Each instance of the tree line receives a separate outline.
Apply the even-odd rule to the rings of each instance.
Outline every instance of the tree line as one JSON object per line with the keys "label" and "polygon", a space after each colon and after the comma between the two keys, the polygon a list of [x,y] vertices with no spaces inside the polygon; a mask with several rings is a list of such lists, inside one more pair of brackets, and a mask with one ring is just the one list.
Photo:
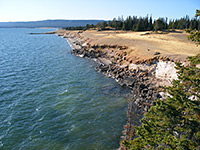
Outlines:
{"label": "tree line", "polygon": [[173,19],[168,20],[168,18],[159,18],[155,20],[152,19],[152,16],[148,16],[148,15],[145,17],[129,16],[125,19],[122,18],[124,17],[118,17],[118,19],[115,18],[111,21],[106,21],[97,23],[96,25],[92,24],[87,24],[86,26],[72,27],[67,27],[64,29],[69,30],[86,30],[90,29],[109,30],[116,30],[135,31],[153,31],[171,29],[183,29],[200,30],[200,20],[196,18],[194,18],[190,19],[189,16],[186,15],[185,17],[178,19]]}
{"label": "tree line", "polygon": [[[158,99],[155,103],[144,116],[140,121],[142,125],[138,127],[134,127],[135,131],[135,135],[133,140],[125,140],[122,142],[126,149],[133,150],[140,150],[144,149],[153,150],[195,150],[200,149],[200,68],[198,67],[200,64],[200,52],[197,56],[188,57],[189,63],[186,67],[180,63],[176,63],[176,67],[178,76],[178,79],[173,81],[172,86],[167,88],[167,91],[170,96],[163,100]],[[200,31],[193,26],[200,27],[192,21],[189,21],[185,18],[178,20],[178,22],[174,21],[173,24],[175,23],[177,28],[178,27],[184,28],[189,27],[195,30],[188,29],[187,32],[190,33],[189,38],[198,45],[200,44]],[[196,17],[200,15],[200,10],[196,10]],[[184,25],[181,24],[184,22]]]}

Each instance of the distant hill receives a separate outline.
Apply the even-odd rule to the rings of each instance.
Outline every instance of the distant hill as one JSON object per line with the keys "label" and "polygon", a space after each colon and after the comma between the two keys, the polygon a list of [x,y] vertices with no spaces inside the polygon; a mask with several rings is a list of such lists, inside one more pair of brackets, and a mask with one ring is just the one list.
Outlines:
{"label": "distant hill", "polygon": [[102,22],[105,20],[44,20],[42,21],[37,21],[21,22],[0,22],[0,28],[31,28],[48,27],[52,27],[59,28],[72,26],[76,27],[77,26],[85,26],[87,24],[92,24],[96,25],[98,22]]}

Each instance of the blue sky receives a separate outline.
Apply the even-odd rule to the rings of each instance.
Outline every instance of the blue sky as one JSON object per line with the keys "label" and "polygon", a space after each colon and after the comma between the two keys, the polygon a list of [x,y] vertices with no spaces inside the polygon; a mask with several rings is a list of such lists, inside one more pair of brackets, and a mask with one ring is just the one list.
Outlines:
{"label": "blue sky", "polygon": [[30,21],[52,19],[107,19],[105,20],[116,18],[123,15],[125,19],[129,15],[134,16],[132,15],[141,16],[146,16],[147,14],[152,15],[155,19],[159,17],[180,18],[186,15],[186,14],[192,17],[195,15],[195,10],[200,8],[200,0],[97,0],[99,1],[93,0],[0,0],[0,22],[13,21]]}

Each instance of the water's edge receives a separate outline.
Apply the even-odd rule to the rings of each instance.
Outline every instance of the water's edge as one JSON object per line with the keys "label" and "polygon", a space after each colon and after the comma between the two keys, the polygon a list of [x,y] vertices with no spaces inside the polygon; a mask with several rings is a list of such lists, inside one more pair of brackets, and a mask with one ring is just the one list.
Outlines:
{"label": "water's edge", "polygon": [[[61,36],[64,38],[66,38],[72,50],[71,53],[79,57],[83,57],[93,59],[97,64],[96,70],[102,73],[106,76],[110,78],[114,78],[116,82],[122,86],[130,88],[131,94],[128,100],[127,124],[123,126],[124,129],[121,137],[122,141],[127,139],[128,141],[133,139],[135,134],[134,126],[141,125],[139,121],[152,105],[154,105],[154,101],[158,98],[163,99],[166,97],[165,89],[163,87],[167,85],[170,85],[172,80],[176,77],[176,71],[174,67],[174,63],[167,58],[155,57],[149,60],[145,60],[144,62],[139,62],[142,64],[132,64],[128,66],[120,66],[120,60],[125,60],[125,55],[122,55],[119,61],[114,59],[105,53],[100,50],[106,48],[119,49],[123,49],[126,47],[115,45],[101,45],[103,46],[97,45],[91,45],[87,41],[83,41],[80,35],[80,32],[74,33],[67,32],[63,34],[63,33],[60,34],[55,32],[54,34]],[[120,149],[124,148],[122,143],[120,141]],[[172,70],[167,72],[163,71],[163,67],[168,70]]]}
{"label": "water's edge", "polygon": [[[124,70],[123,70],[115,64],[110,63],[109,58],[105,57],[105,55],[99,51],[96,53],[94,53],[90,51],[86,51],[82,48],[78,47],[81,45],[77,44],[77,42],[75,46],[73,41],[69,36],[68,38],[64,37],[67,41],[71,48],[71,53],[77,56],[82,58],[82,57],[91,59],[96,62],[96,66],[97,65],[94,69],[103,74],[107,77],[110,78],[114,78],[116,82],[125,88],[129,87],[131,91],[130,93],[127,97],[128,101],[127,118],[127,124],[123,126],[124,130],[122,130],[122,134],[120,142],[120,146],[119,149],[123,149],[124,148],[122,142],[124,140],[132,140],[133,138],[134,130],[134,126],[139,125],[141,125],[140,124],[139,120],[143,117],[143,113],[148,111],[153,102],[157,97],[157,95],[158,91],[157,91],[152,83],[152,80],[149,82],[150,77],[146,77],[146,79],[144,78],[143,74],[141,75],[139,70],[137,73],[138,75],[134,77],[134,79]],[[124,73],[122,74],[126,76],[126,75],[130,77],[130,79],[126,80],[122,80],[114,75],[114,71],[115,72]],[[145,92],[149,92],[148,93],[149,98],[147,100],[145,97],[147,93]],[[141,72],[143,72],[142,69]]]}
{"label": "water's edge", "polygon": [[72,149],[77,150],[81,148],[89,150],[96,149],[100,150],[118,148],[119,144],[122,128],[126,121],[127,100],[126,96],[129,90],[120,86],[112,79],[107,78],[93,69],[97,65],[94,61],[77,57],[71,54],[70,43],[67,44],[66,40],[54,35],[34,34],[28,34],[28,32],[43,32],[49,30],[35,29],[1,29],[0,36],[2,40],[0,42],[0,56],[1,54],[0,64],[1,68],[0,73],[0,107],[0,127],[2,132],[0,134],[0,149],[25,149],[23,150],[42,149],[46,150],[55,149]]}

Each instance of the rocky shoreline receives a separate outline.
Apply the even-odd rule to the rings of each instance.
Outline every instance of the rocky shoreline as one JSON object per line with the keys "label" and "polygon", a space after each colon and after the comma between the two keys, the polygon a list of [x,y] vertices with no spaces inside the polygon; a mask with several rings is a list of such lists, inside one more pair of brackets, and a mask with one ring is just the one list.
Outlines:
{"label": "rocky shoreline", "polygon": [[[154,100],[158,98],[165,99],[166,97],[164,86],[171,85],[172,80],[177,78],[176,70],[175,69],[175,65],[173,61],[163,57],[157,56],[150,59],[144,60],[140,60],[136,62],[132,62],[132,60],[127,60],[127,55],[126,51],[127,47],[122,45],[90,45],[90,39],[84,40],[81,36],[81,32],[68,32],[58,33],[52,33],[67,39],[69,44],[72,49],[71,53],[77,56],[90,58],[97,62],[96,70],[102,73],[109,78],[113,78],[122,86],[128,87],[131,91],[131,96],[128,100],[127,122],[124,126],[123,136],[122,134],[121,139],[124,140],[132,140],[134,137],[134,126],[140,125],[139,121],[143,116],[144,113],[154,104]],[[122,143],[120,149],[124,149]]]}
{"label": "rocky shoreline", "polygon": [[[118,65],[115,61],[111,61],[108,56],[100,51],[87,50],[83,48],[81,49],[74,49],[70,52],[73,54],[80,57],[85,57],[93,59],[97,62],[97,66],[94,68],[98,71],[102,73],[106,76],[110,78],[114,78],[116,82],[122,86],[130,88],[131,91],[130,98],[128,98],[128,102],[127,121],[126,125],[124,127],[123,136],[122,134],[121,139],[129,140],[133,139],[134,132],[134,128],[133,127],[140,124],[139,120],[143,115],[143,113],[147,112],[150,106],[153,105],[153,101],[157,99],[157,98],[162,96],[158,94],[164,89],[161,87],[156,87],[156,84],[157,80],[153,77],[152,70],[145,70],[141,68],[138,67],[134,69],[129,70],[128,66],[123,67]],[[156,62],[151,62],[154,63]]]}

